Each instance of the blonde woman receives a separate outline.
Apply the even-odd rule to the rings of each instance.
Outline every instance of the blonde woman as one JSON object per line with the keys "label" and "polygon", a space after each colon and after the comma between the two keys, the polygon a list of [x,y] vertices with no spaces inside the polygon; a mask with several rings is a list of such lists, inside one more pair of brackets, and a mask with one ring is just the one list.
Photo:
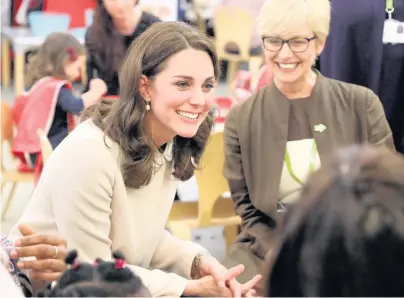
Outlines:
{"label": "blonde woman", "polygon": [[259,28],[262,39],[266,65],[273,74],[273,83],[262,89],[242,104],[235,107],[229,113],[225,126],[225,147],[226,157],[224,172],[228,180],[237,213],[241,216],[243,222],[241,234],[231,250],[224,264],[228,265],[243,263],[247,269],[241,279],[248,278],[260,270],[265,258],[270,257],[282,215],[299,198],[299,194],[308,174],[327,162],[334,151],[338,148],[357,143],[369,143],[393,148],[392,134],[379,99],[372,91],[366,88],[326,78],[312,67],[323,49],[329,32],[330,16],[330,5],[328,0],[266,0],[258,18]]}

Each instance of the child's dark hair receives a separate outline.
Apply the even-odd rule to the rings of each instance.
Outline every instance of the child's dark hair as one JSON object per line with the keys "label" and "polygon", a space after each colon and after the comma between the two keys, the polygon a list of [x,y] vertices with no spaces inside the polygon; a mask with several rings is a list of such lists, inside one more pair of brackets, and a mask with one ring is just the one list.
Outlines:
{"label": "child's dark hair", "polygon": [[86,49],[75,37],[67,33],[58,32],[49,35],[44,42],[35,53],[30,56],[28,61],[26,81],[27,85],[31,86],[40,79],[47,76],[52,76],[61,79],[67,79],[64,69],[67,62],[71,61],[71,62],[75,61],[78,57],[86,54]]}
{"label": "child's dark hair", "polygon": [[97,258],[93,264],[85,263],[79,263],[77,260],[77,251],[71,251],[66,258],[66,263],[69,267],[62,276],[54,287],[41,295],[45,297],[141,297],[150,296],[150,294],[143,284],[140,278],[133,273],[130,269],[125,266],[125,259],[121,252],[113,252],[114,261],[104,261]]}
{"label": "child's dark hair", "polygon": [[288,215],[284,228],[282,241],[274,253],[272,267],[269,274],[267,297],[319,297],[372,296],[381,297],[404,296],[404,268],[402,264],[404,260],[404,158],[386,149],[356,146],[342,151],[332,163],[324,166],[310,178],[304,188],[299,202]]}

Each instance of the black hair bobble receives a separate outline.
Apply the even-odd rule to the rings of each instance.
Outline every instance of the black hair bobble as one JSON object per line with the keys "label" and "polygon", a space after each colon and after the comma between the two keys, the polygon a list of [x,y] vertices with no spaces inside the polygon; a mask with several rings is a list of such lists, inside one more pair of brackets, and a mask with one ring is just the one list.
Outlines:
{"label": "black hair bobble", "polygon": [[121,252],[117,251],[113,253],[113,257],[115,260],[115,269],[120,269],[124,268],[125,264],[125,260],[124,256]]}
{"label": "black hair bobble", "polygon": [[133,273],[125,264],[125,259],[123,254],[119,251],[113,253],[113,260],[109,261],[105,261],[100,258],[95,259],[93,263],[78,262],[78,252],[74,250],[69,252],[65,260],[68,268],[64,273],[55,286],[43,293],[41,297],[149,297],[150,294],[143,284],[140,278]]}
{"label": "black hair bobble", "polygon": [[77,250],[73,250],[69,252],[65,259],[65,263],[68,265],[70,265],[70,268],[73,269],[77,267],[78,265],[77,259],[78,255],[78,254]]}
{"label": "black hair bobble", "polygon": [[125,259],[123,254],[119,251],[115,251],[113,254],[114,261],[110,262],[104,262],[100,264],[97,268],[97,270],[101,276],[102,280],[112,282],[125,282],[133,280],[134,276],[133,272],[129,268],[125,267]]}

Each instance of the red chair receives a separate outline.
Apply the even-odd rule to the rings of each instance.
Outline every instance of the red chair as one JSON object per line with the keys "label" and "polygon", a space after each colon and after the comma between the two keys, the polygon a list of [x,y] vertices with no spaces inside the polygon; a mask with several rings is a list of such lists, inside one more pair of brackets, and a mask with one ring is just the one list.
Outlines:
{"label": "red chair", "polygon": [[22,0],[14,0],[12,4],[12,10],[11,15],[12,13],[11,19],[10,26],[15,27],[20,27],[21,25],[16,22],[16,16],[19,9],[22,3]]}
{"label": "red chair", "polygon": [[233,100],[229,97],[219,97],[215,99],[215,104],[217,108],[215,123],[219,124],[224,123],[227,115],[233,105]]}
{"label": "red chair", "polygon": [[96,0],[72,0],[68,1],[64,0],[45,0],[44,5],[44,12],[50,12],[65,13],[70,15],[71,19],[70,28],[81,28],[86,27],[85,14],[86,9],[94,9],[96,5]]}
{"label": "red chair", "polygon": [[[35,176],[33,168],[31,170],[19,168],[15,165],[18,161],[12,153],[11,149],[12,147],[14,123],[13,122],[13,117],[11,108],[9,104],[1,100],[1,115],[0,120],[1,120],[0,143],[0,168],[1,172],[0,179],[0,195],[2,199],[2,211],[0,220],[3,219],[11,203],[17,183],[34,182]],[[11,186],[8,196],[3,193],[4,186],[8,184]],[[6,167],[5,162],[6,157],[12,160],[13,167]],[[8,156],[4,152],[3,148],[7,148]],[[7,147],[2,146],[7,143]]]}

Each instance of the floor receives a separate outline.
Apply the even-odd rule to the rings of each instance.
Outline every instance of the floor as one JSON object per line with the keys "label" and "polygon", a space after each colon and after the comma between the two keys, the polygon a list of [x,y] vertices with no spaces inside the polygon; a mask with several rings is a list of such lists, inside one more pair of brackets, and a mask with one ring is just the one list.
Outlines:
{"label": "floor", "polygon": [[[34,186],[30,183],[24,183],[17,186],[14,196],[8,211],[4,218],[0,224],[0,234],[7,234],[21,215],[25,206],[28,202]],[[223,236],[223,228],[219,227],[215,228],[193,230],[193,235],[194,241],[199,243],[211,252],[213,255],[219,259],[223,259],[225,255],[225,242]],[[185,200],[197,200],[197,196],[194,185],[195,181],[190,181],[182,190],[181,197]],[[6,101],[12,104],[14,98],[13,89],[1,89],[1,99]],[[217,90],[218,97],[228,95],[228,90],[225,84],[220,84]],[[10,158],[8,157],[5,161],[6,166],[13,166]],[[3,193],[5,196],[8,194],[9,188],[6,186]],[[74,87],[77,92],[82,88],[78,85]],[[3,152],[7,152],[7,148],[3,148]],[[0,197],[0,202],[3,202],[2,197]]]}

